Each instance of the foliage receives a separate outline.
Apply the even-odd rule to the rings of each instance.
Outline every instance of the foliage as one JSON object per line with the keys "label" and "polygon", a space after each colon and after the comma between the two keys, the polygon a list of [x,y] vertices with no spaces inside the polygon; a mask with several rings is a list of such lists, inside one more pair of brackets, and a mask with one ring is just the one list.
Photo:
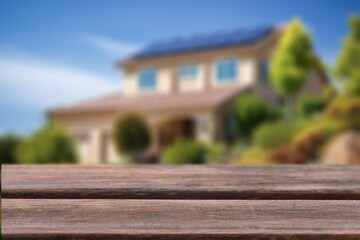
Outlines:
{"label": "foliage", "polygon": [[234,162],[234,164],[249,165],[260,165],[266,164],[270,163],[266,161],[266,151],[263,150],[263,149],[256,147],[252,147],[247,149],[241,154],[241,157]]}
{"label": "foliage", "polygon": [[312,58],[312,44],[310,36],[300,20],[295,19],[287,26],[283,36],[272,60],[271,69],[270,71],[272,84],[279,93],[283,96],[288,96],[296,94],[303,86],[307,78],[307,74],[311,66]]}
{"label": "foliage", "polygon": [[308,96],[304,96],[300,98],[297,104],[297,113],[301,116],[305,117],[320,113],[324,110],[327,105],[327,100],[323,97],[316,97]]}
{"label": "foliage", "polygon": [[38,164],[49,163],[77,163],[77,157],[75,147],[73,142],[71,138],[65,131],[65,130],[57,126],[49,124],[44,127],[34,134],[29,138],[21,142],[17,150],[17,154],[16,155],[19,163],[26,164],[30,164],[34,163]]}
{"label": "foliage", "polygon": [[341,79],[350,81],[356,76],[360,76],[360,17],[354,15],[349,18],[349,25],[351,30],[349,34],[345,39],[343,43],[342,50],[337,60],[337,63],[335,69],[335,74]]}
{"label": "foliage", "polygon": [[147,149],[150,144],[151,138],[149,127],[143,118],[135,114],[128,114],[119,119],[116,123],[114,129],[113,137],[116,148],[119,153],[132,155],[134,156],[142,152]]}
{"label": "foliage", "polygon": [[333,85],[329,84],[323,89],[322,93],[322,97],[325,101],[329,101],[328,102],[332,100],[338,95],[338,91],[337,90]]}
{"label": "foliage", "polygon": [[325,111],[325,117],[332,119],[340,119],[345,120],[349,123],[355,123],[360,120],[360,97],[338,97],[338,98],[331,102]]}
{"label": "foliage", "polygon": [[0,156],[1,164],[12,164],[17,162],[16,159],[16,152],[17,148],[20,143],[21,139],[19,137],[12,135],[8,134],[10,135],[6,135],[0,138]]}
{"label": "foliage", "polygon": [[272,149],[284,145],[288,145],[296,134],[303,128],[302,124],[297,122],[293,123],[281,122],[275,122],[273,123],[267,123],[263,124],[255,131],[253,139],[255,144],[260,147],[266,149]]}
{"label": "foliage", "polygon": [[173,145],[164,150],[164,154],[162,159],[162,163],[169,164],[198,164],[205,163],[206,157],[206,149],[201,143],[197,142],[181,140],[179,140]]}
{"label": "foliage", "polygon": [[270,109],[266,106],[263,100],[259,97],[252,95],[246,95],[238,97],[235,101],[234,106],[234,113],[236,121],[236,125],[240,135],[241,135],[247,138],[250,137],[254,129],[262,123],[268,120],[272,120],[277,118],[279,114],[276,110]]}
{"label": "foliage", "polygon": [[344,95],[348,97],[360,97],[360,76],[356,77],[355,77],[351,80],[346,82],[344,86]]}
{"label": "foliage", "polygon": [[208,144],[206,146],[206,153],[207,162],[210,163],[225,163],[227,158],[230,151],[229,147],[226,144],[222,143],[218,142],[220,143],[216,143]]}

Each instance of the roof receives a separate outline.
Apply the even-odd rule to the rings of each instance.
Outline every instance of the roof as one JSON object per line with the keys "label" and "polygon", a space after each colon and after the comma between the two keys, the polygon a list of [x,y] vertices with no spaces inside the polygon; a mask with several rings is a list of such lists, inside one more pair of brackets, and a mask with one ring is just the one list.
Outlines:
{"label": "roof", "polygon": [[118,112],[144,112],[155,111],[202,108],[209,108],[218,106],[240,93],[246,90],[247,86],[230,86],[228,87],[223,87],[216,89],[211,89],[204,91],[179,92],[168,94],[151,94],[147,95],[125,96],[120,92],[80,103],[65,107],[63,107],[50,111],[51,115],[74,115],[86,113]]}
{"label": "roof", "polygon": [[242,28],[230,31],[220,31],[212,34],[202,35],[195,35],[191,37],[185,38],[175,38],[170,40],[160,41],[154,43],[147,46],[129,58],[132,59],[140,59],[175,54],[191,52],[205,50],[236,46],[241,45],[245,45],[254,43],[261,39],[267,35],[276,28],[272,26],[259,26],[261,27],[246,28]]}

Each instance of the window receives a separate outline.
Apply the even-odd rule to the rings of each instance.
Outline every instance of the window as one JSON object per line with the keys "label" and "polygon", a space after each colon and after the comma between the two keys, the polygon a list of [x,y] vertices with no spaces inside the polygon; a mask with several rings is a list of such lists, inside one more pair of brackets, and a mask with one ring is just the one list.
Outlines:
{"label": "window", "polygon": [[261,77],[263,82],[267,84],[269,81],[269,65],[268,61],[264,60],[261,63],[261,70],[260,68],[261,73]]}
{"label": "window", "polygon": [[139,72],[139,89],[143,91],[154,90],[156,87],[156,70],[154,69],[146,69]]}
{"label": "window", "polygon": [[221,60],[216,63],[216,78],[217,82],[222,83],[228,82],[232,82],[236,80],[238,72],[237,74],[237,71],[238,61],[235,59],[228,59],[224,60]]}
{"label": "window", "polygon": [[194,64],[190,64],[186,65],[183,65],[179,67],[179,79],[182,80],[193,80],[197,78],[198,72],[198,65]]}

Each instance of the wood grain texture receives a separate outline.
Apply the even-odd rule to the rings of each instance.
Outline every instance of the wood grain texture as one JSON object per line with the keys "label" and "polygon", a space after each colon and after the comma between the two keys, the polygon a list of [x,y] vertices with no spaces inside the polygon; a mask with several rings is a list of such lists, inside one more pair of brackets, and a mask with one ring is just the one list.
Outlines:
{"label": "wood grain texture", "polygon": [[100,199],[104,198],[111,199],[333,199],[342,200],[360,199],[360,166],[273,166],[251,167],[217,166],[165,166],[161,165],[143,166],[116,166],[112,165],[102,166],[90,166],[38,165],[34,166],[28,165],[3,165],[2,196],[6,198],[33,198],[74,199],[81,198]]}
{"label": "wood grain texture", "polygon": [[256,239],[260,240],[269,239],[360,239],[360,202],[352,200],[258,200],[254,201],[246,200],[132,200],[110,199],[105,200],[85,199],[78,200],[36,199],[3,199],[3,239],[19,239],[25,236],[34,239],[172,239]]}

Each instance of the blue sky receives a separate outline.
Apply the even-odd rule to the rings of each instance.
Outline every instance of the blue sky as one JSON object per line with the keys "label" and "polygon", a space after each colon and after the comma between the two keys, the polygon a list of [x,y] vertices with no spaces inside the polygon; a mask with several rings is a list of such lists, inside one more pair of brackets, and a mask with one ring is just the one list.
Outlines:
{"label": "blue sky", "polygon": [[0,134],[11,132],[22,134],[29,134],[43,124],[46,110],[86,98],[116,91],[121,88],[122,74],[114,65],[115,61],[125,57],[148,43],[159,39],[190,35],[240,27],[274,24],[284,24],[295,17],[301,17],[313,35],[316,52],[330,65],[336,58],[343,38],[347,32],[346,18],[351,14],[360,14],[360,0],[304,0],[300,1],[290,0],[235,0],[183,0],[179,1],[139,0],[120,1],[102,0],[35,0],[31,1],[13,0],[1,0],[0,6]]}

